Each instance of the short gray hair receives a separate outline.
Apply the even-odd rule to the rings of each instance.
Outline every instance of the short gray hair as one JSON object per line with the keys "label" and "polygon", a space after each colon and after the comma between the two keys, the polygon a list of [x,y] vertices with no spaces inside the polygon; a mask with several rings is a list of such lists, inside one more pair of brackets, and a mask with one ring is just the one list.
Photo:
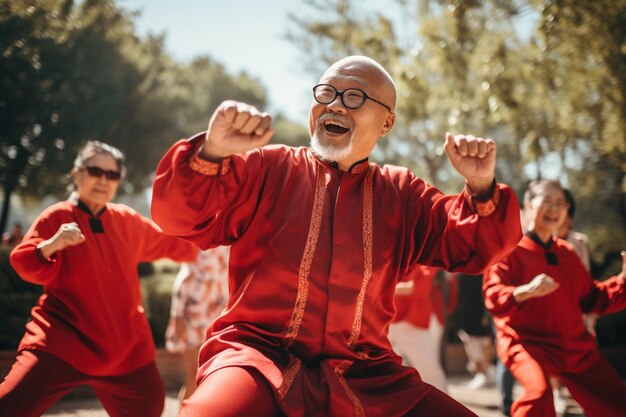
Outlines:
{"label": "short gray hair", "polygon": [[553,187],[564,191],[564,188],[558,180],[548,180],[542,179],[540,180],[534,180],[529,183],[526,190],[524,194],[524,202],[529,202],[535,198],[538,195],[546,188]]}
{"label": "short gray hair", "polygon": [[96,140],[90,140],[79,150],[74,163],[74,168],[77,169],[84,167],[84,162],[92,157],[96,155],[103,154],[111,156],[116,162],[123,178],[126,172],[126,169],[124,165],[125,155],[118,148]]}

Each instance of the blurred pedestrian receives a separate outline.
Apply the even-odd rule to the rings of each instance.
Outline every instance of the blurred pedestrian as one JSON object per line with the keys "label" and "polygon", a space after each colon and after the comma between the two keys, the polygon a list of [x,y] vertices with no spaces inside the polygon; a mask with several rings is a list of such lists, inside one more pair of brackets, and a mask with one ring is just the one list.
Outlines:
{"label": "blurred pedestrian", "polygon": [[230,247],[226,246],[220,246],[203,251],[199,251],[195,261],[182,264],[173,286],[169,325],[166,332],[166,347],[168,351],[178,353],[182,356],[185,373],[185,379],[178,396],[180,402],[188,398],[196,390],[196,374],[198,367],[198,350],[206,338],[206,331],[215,318],[220,314],[226,305],[228,297],[228,266]]}
{"label": "blurred pedestrian", "polygon": [[405,280],[396,286],[395,304],[396,313],[389,329],[389,339],[395,352],[402,357],[405,364],[416,369],[424,381],[431,384],[442,391],[447,392],[447,379],[441,363],[441,348],[445,316],[443,312],[437,312],[435,308],[442,308],[443,303],[433,298],[442,296],[442,291],[438,289],[442,284],[435,278],[438,274],[443,276],[443,272],[435,268],[418,265],[410,272]]}
{"label": "blurred pedestrian", "polygon": [[467,369],[473,376],[468,383],[468,389],[478,389],[494,386],[496,376],[494,342],[490,326],[489,318],[485,309],[481,291],[482,275],[457,274],[459,298],[458,309],[455,315],[458,319],[459,329],[457,333],[463,345],[468,360]]}
{"label": "blurred pedestrian", "polygon": [[11,231],[12,232],[7,232],[3,233],[2,238],[2,245],[11,247],[15,246],[21,242],[23,238],[23,231],[22,224],[18,222],[15,222]]}

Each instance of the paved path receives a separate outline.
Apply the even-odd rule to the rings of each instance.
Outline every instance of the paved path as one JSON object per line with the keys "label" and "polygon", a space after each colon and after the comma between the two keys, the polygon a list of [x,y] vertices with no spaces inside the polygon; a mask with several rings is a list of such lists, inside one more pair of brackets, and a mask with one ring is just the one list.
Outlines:
{"label": "paved path", "polygon": [[[50,409],[44,416],[49,417],[109,417],[95,397],[80,399],[63,399]],[[176,392],[167,392],[165,407],[162,417],[178,417],[178,401]]]}
{"label": "paved path", "polygon": [[[449,377],[449,391],[450,395],[465,405],[481,417],[500,417],[504,416],[498,411],[498,394],[495,388],[486,388],[475,390],[468,389],[466,385],[470,378],[466,375],[455,376]],[[107,417],[107,415],[100,405],[97,399],[92,397],[81,399],[63,399],[43,416],[50,417]],[[177,417],[178,405],[176,396],[176,392],[171,391],[167,393],[165,409],[162,417]],[[584,417],[583,414],[578,413],[576,414],[568,414],[567,417]],[[514,393],[520,395],[520,387],[516,386]]]}

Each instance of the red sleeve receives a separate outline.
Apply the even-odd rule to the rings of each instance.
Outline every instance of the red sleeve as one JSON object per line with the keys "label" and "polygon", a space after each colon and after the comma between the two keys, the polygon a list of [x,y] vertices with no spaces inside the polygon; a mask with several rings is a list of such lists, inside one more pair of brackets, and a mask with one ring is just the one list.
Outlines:
{"label": "red sleeve", "polygon": [[412,205],[409,217],[417,219],[416,224],[410,224],[408,235],[414,240],[409,245],[411,257],[418,256],[411,261],[440,268],[452,272],[463,272],[469,274],[481,274],[490,266],[514,250],[522,237],[519,204],[512,190],[506,185],[496,184],[493,195],[497,197],[497,203],[491,200],[488,209],[474,202],[465,192],[457,196],[443,196],[439,190],[426,184],[416,177],[411,184]]}
{"label": "red sleeve", "polygon": [[512,271],[511,262],[511,256],[503,259],[498,263],[490,267],[485,273],[483,277],[483,295],[485,306],[490,313],[495,316],[510,316],[517,311],[518,306],[513,296],[513,292],[516,287],[515,279],[511,272]]}
{"label": "red sleeve", "polygon": [[625,282],[624,277],[618,275],[601,282],[596,280],[591,280],[592,285],[588,293],[583,298],[580,303],[582,311],[586,313],[607,314],[614,313],[626,308],[626,299]]}
{"label": "red sleeve", "polygon": [[50,238],[56,233],[63,222],[59,219],[55,219],[54,211],[47,210],[40,215],[36,219],[20,244],[13,249],[10,255],[10,263],[18,275],[25,281],[40,285],[47,285],[56,279],[61,268],[60,266],[61,262],[59,257],[55,254],[48,260],[44,259],[37,247],[41,242]]}
{"label": "red sleeve", "polygon": [[261,178],[262,150],[257,150],[241,155],[234,155],[218,164],[200,160],[197,153],[204,140],[204,132],[188,140],[182,140],[177,143],[166,153],[158,167],[153,187],[151,214],[156,223],[160,225],[166,233],[191,240],[204,250],[210,247],[232,244],[244,231],[253,215],[260,194]]}
{"label": "red sleeve", "polygon": [[615,276],[603,281],[595,281],[574,249],[567,242],[559,241],[559,244],[563,244],[567,250],[565,255],[567,268],[567,274],[577,279],[571,279],[579,284],[578,288],[581,310],[585,313],[593,313],[602,315],[617,312],[626,307],[626,293],[624,289],[624,281],[623,277]]}
{"label": "red sleeve", "polygon": [[198,249],[194,244],[185,240],[165,234],[153,221],[135,213],[136,218],[137,235],[139,239],[139,261],[144,262],[151,261],[162,258],[168,258],[178,262],[192,262],[197,258]]}

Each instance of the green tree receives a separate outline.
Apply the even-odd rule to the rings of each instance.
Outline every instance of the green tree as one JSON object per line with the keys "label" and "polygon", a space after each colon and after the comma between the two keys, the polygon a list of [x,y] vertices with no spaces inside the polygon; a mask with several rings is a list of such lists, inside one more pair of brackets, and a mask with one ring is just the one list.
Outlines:
{"label": "green tree", "polygon": [[[0,231],[5,229],[11,195],[16,192],[25,198],[39,198],[45,195],[64,193],[75,152],[88,138],[96,138],[117,146],[126,153],[128,173],[122,192],[141,192],[150,184],[151,176],[161,156],[175,140],[205,129],[212,112],[221,101],[231,98],[248,102],[263,108],[267,104],[266,92],[259,82],[245,73],[229,74],[222,65],[202,56],[189,63],[177,63],[164,52],[164,36],[150,36],[142,40],[136,36],[132,20],[134,15],[119,8],[111,0],[74,2],[69,0],[14,1],[0,0],[0,114],[0,180],[4,194]],[[300,132],[290,129],[276,140],[293,141]]]}
{"label": "green tree", "polygon": [[99,2],[87,0],[76,6],[71,0],[45,1],[16,1],[0,0],[0,65],[3,69],[0,76],[0,177],[3,186],[4,200],[0,229],[4,229],[8,212],[8,203],[13,192],[34,196],[58,192],[65,186],[59,179],[69,171],[71,154],[79,142],[90,137],[104,137],[108,129],[117,120],[128,90],[133,90],[140,77],[135,68],[124,55],[124,46],[140,43],[133,35],[131,22],[109,1]]}
{"label": "green tree", "polygon": [[150,85],[151,89],[141,89],[127,99],[120,117],[111,127],[107,134],[111,143],[116,144],[127,153],[127,166],[133,182],[127,182],[129,192],[142,190],[151,185],[151,175],[163,154],[174,141],[206,129],[211,114],[220,102],[229,98],[245,101],[262,108],[266,106],[266,92],[258,82],[244,73],[233,75],[227,73],[223,65],[212,61],[206,57],[199,57],[188,63],[178,63],[160,52],[156,52],[154,59],[145,60],[147,65],[160,59],[159,69]]}
{"label": "green tree", "polygon": [[271,140],[271,143],[278,143],[296,147],[301,146],[308,146],[310,140],[310,136],[307,128],[300,124],[291,121],[281,114],[278,114],[273,121],[273,126],[275,130],[275,133]]}

